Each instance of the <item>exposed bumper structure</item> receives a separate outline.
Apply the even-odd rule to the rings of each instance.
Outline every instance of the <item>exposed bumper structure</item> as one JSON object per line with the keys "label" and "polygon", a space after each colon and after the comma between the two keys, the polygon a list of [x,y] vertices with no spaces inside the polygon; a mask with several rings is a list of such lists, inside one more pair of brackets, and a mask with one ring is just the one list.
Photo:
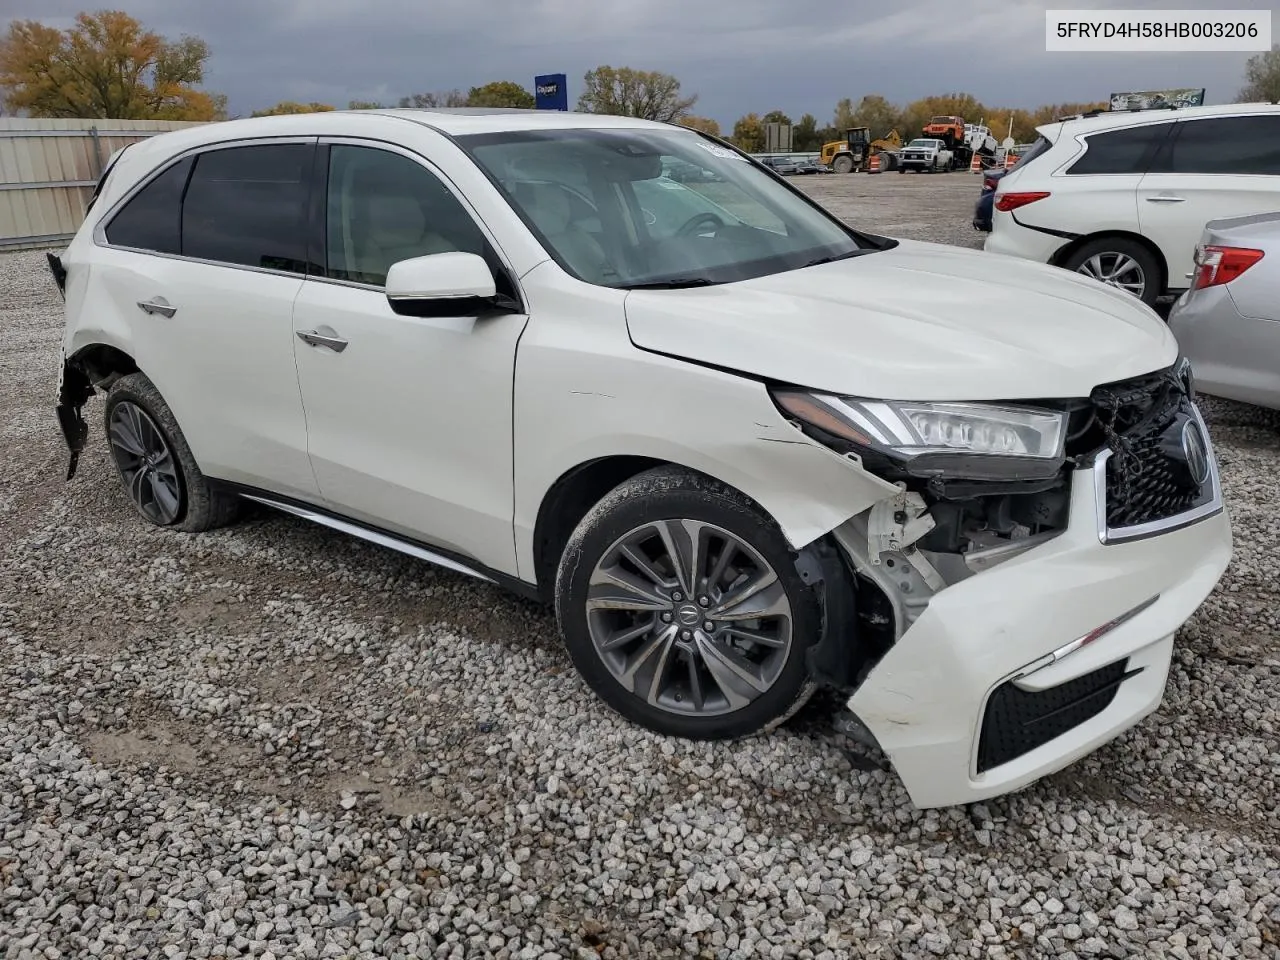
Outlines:
{"label": "exposed bumper structure", "polygon": [[848,704],[888,756],[916,806],[924,808],[962,804],[1013,791],[1070,764],[1140,721],[1161,704],[1173,649],[1173,635],[1212,591],[1232,556],[1232,534],[1222,502],[1214,464],[1214,507],[1138,539],[1114,540],[1099,521],[1101,470],[1078,470],[1073,477],[1070,525],[1061,535],[1000,565],[943,589],[872,670]]}

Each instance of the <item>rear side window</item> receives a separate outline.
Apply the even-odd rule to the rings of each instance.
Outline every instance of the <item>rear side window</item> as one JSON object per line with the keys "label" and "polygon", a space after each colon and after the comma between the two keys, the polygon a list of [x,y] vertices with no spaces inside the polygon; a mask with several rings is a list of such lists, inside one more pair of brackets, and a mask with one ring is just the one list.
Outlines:
{"label": "rear side window", "polygon": [[1051,148],[1053,144],[1049,139],[1042,135],[1037,138],[1037,139],[1016,161],[1010,170],[1016,170],[1026,165],[1037,157],[1041,155]]}
{"label": "rear side window", "polygon": [[1166,147],[1153,170],[1171,173],[1280,175],[1280,116],[1252,116],[1189,120],[1180,123],[1174,140]]}
{"label": "rear side window", "polygon": [[1132,174],[1145,172],[1151,154],[1157,143],[1167,135],[1170,124],[1154,124],[1095,134],[1086,138],[1087,152],[1066,171],[1068,175]]}
{"label": "rear side window", "polygon": [[187,158],[170,167],[143,187],[111,220],[105,229],[106,240],[113,245],[176,255],[181,252],[180,221],[182,196],[192,165],[192,158]]}
{"label": "rear side window", "polygon": [[212,150],[198,157],[182,207],[182,255],[213,261],[301,273],[306,273],[306,219],[309,169],[313,153],[311,144],[270,144]]}

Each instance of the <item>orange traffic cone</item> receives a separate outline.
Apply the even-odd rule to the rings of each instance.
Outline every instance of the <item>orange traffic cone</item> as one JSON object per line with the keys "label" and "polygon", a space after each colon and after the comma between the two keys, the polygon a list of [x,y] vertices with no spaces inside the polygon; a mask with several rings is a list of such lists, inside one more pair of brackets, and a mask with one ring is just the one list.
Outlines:
{"label": "orange traffic cone", "polygon": [[975,152],[972,156],[971,164],[969,170],[970,173],[982,173],[982,164],[980,155]]}
{"label": "orange traffic cone", "polygon": [[874,154],[868,159],[867,173],[872,174],[880,173],[881,168],[881,162],[878,154]]}

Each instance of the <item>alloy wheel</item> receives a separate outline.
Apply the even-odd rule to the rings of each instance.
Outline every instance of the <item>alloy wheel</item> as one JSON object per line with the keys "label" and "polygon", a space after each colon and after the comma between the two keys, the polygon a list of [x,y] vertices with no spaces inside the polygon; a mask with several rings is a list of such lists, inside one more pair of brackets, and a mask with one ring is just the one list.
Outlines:
{"label": "alloy wheel", "polygon": [[112,410],[108,426],[109,440],[114,457],[131,500],[140,512],[151,521],[160,525],[167,525],[176,521],[181,508],[182,488],[174,456],[163,434],[146,411],[134,403],[121,400]]}
{"label": "alloy wheel", "polygon": [[716,525],[688,519],[654,521],[633,529],[612,544],[592,570],[586,603],[588,629],[596,652],[617,682],[653,707],[681,715],[712,716],[740,710],[768,691],[781,675],[791,651],[793,622],[790,600],[774,569],[757,550],[739,537]]}
{"label": "alloy wheel", "polygon": [[1116,252],[1101,252],[1088,258],[1077,267],[1077,272],[1123,290],[1141,299],[1146,289],[1146,278],[1144,270],[1137,260],[1127,254]]}

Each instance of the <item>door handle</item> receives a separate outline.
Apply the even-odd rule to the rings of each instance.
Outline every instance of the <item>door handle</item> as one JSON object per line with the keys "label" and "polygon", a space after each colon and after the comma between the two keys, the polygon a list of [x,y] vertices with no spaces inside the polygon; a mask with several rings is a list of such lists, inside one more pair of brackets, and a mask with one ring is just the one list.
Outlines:
{"label": "door handle", "polygon": [[304,342],[315,347],[323,346],[331,349],[335,352],[340,353],[347,347],[348,341],[344,339],[322,335],[315,331],[298,331],[296,336]]}
{"label": "door handle", "polygon": [[146,313],[152,315],[158,315],[168,318],[172,318],[175,314],[177,308],[169,304],[165,298],[158,296],[149,301],[138,301],[137,306]]}
{"label": "door handle", "polygon": [[1146,198],[1147,202],[1160,203],[1176,203],[1185,202],[1185,198],[1173,196],[1154,196]]}

